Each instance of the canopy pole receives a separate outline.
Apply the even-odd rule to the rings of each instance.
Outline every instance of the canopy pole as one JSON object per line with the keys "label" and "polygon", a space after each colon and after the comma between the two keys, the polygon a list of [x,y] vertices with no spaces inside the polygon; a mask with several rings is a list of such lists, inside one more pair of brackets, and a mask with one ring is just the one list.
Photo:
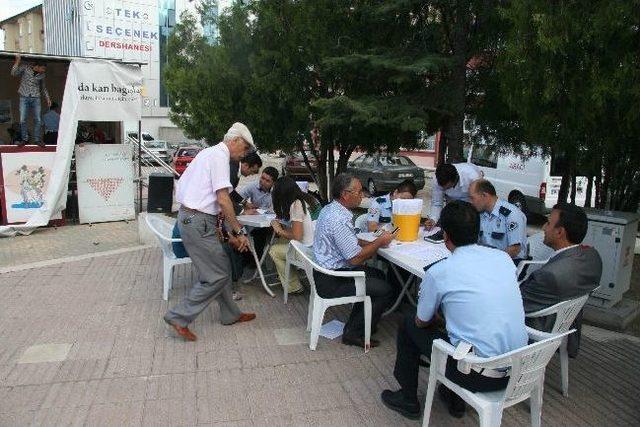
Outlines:
{"label": "canopy pole", "polygon": [[139,119],[138,124],[138,154],[137,158],[138,168],[138,191],[139,193],[138,212],[142,214],[142,194],[143,192],[142,173],[141,167],[142,141],[141,122]]}

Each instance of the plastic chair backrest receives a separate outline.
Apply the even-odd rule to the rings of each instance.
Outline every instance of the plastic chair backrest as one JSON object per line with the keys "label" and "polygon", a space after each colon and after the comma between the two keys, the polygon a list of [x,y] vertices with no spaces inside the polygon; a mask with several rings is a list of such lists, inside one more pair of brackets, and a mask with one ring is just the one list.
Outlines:
{"label": "plastic chair backrest", "polygon": [[368,228],[367,219],[368,214],[365,213],[360,215],[355,219],[354,224],[355,228],[360,230],[360,232],[368,232]]}
{"label": "plastic chair backrest", "polygon": [[161,219],[147,214],[146,221],[148,226],[158,239],[163,253],[165,257],[176,258],[173,252],[172,243],[173,242],[172,235],[173,225]]}
{"label": "plastic chair backrest", "polygon": [[554,325],[550,333],[562,333],[566,331],[570,328],[578,314],[583,307],[589,297],[589,293],[585,295],[571,300],[564,301],[547,308],[534,313],[527,314],[527,317],[543,317],[556,314],[556,316]]}
{"label": "plastic chair backrest", "polygon": [[313,248],[308,246],[303,245],[301,242],[295,240],[291,240],[290,243],[303,262],[303,267],[305,271],[307,277],[311,285],[315,288],[315,281],[313,275],[313,270],[316,265],[314,259]]}
{"label": "plastic chair backrest", "polygon": [[508,407],[510,402],[518,402],[528,397],[532,391],[539,383],[542,376],[544,375],[547,364],[554,355],[561,343],[563,338],[575,330],[571,330],[534,343],[500,356],[491,358],[486,362],[471,364],[480,368],[502,369],[508,368],[510,372],[510,378],[505,391],[505,403]]}

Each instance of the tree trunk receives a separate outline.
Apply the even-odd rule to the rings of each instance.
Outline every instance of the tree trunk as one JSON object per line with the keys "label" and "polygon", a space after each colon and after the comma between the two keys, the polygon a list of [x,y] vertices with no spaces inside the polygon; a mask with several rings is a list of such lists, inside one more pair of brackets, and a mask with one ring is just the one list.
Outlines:
{"label": "tree trunk", "polygon": [[445,130],[447,146],[447,162],[458,162],[463,161],[463,138],[464,134],[463,129],[466,101],[466,80],[468,49],[468,27],[470,18],[469,13],[469,5],[467,1],[460,1],[457,5],[455,15],[452,22],[450,46],[451,44],[453,59],[453,66],[450,77],[451,85],[451,91],[449,95],[451,102],[451,115],[448,120]]}
{"label": "tree trunk", "polygon": [[570,200],[572,204],[575,204],[577,187],[577,179],[572,169],[571,178],[571,179]]}
{"label": "tree trunk", "polygon": [[584,207],[591,207],[591,200],[593,191],[594,177],[590,175],[588,178],[587,186],[585,194],[585,198]]}
{"label": "tree trunk", "polygon": [[569,190],[571,176],[569,172],[569,168],[566,168],[562,176],[562,179],[558,195],[558,203],[563,203],[567,201]]}

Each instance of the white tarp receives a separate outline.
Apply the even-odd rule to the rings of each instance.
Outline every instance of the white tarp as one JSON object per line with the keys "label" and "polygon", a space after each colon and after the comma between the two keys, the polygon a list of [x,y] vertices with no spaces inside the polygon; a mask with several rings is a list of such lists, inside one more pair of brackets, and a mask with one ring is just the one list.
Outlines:
{"label": "white tarp", "polygon": [[76,173],[78,188],[78,206],[80,223],[92,223],[123,220],[135,219],[132,152],[132,145],[116,144],[84,144],[76,148]]}
{"label": "white tarp", "polygon": [[35,228],[47,225],[51,218],[62,211],[66,206],[67,192],[70,164],[74,148],[78,121],[139,121],[141,117],[142,72],[138,66],[121,64],[103,60],[78,59],[71,61],[66,81],[59,128],[57,149],[49,183],[43,205],[33,213],[25,224],[8,226],[0,226],[0,236],[11,236],[17,234],[30,234]]}

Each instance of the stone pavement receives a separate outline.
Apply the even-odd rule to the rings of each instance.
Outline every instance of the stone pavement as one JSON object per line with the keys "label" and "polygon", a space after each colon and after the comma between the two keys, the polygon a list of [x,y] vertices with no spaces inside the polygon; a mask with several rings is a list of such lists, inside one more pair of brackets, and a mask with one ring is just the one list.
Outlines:
{"label": "stone pavement", "polygon": [[[169,304],[161,299],[161,250],[152,248],[0,274],[0,426],[46,425],[270,425],[417,425],[382,407],[378,397],[383,388],[396,387],[392,372],[395,350],[394,337],[400,314],[392,314],[382,321],[377,335],[383,345],[368,352],[321,338],[316,352],[308,349],[305,332],[307,296],[293,296],[288,305],[283,305],[280,291],[275,299],[269,297],[257,286],[246,286],[242,309],[258,313],[254,322],[224,327],[217,322],[218,308],[214,302],[192,326],[200,340],[191,344],[175,338],[160,318],[169,305],[176,303],[194,278],[190,266],[178,266]],[[571,362],[570,398],[560,396],[557,357],[548,368],[543,410],[544,425],[637,425],[640,403],[637,391],[640,387],[640,341],[621,335],[587,327],[580,356]],[[450,418],[441,402],[434,402],[433,425],[477,425],[477,416],[471,409],[461,421]],[[527,405],[523,404],[505,410],[504,425],[530,425]],[[326,320],[345,317],[345,308],[329,311]],[[420,392],[424,395],[428,369],[422,370]]]}
{"label": "stone pavement", "polygon": [[0,268],[20,265],[67,257],[77,256],[130,247],[139,245],[137,223],[136,221],[120,221],[96,224],[72,225],[54,228],[39,228],[30,235],[0,238]]}

